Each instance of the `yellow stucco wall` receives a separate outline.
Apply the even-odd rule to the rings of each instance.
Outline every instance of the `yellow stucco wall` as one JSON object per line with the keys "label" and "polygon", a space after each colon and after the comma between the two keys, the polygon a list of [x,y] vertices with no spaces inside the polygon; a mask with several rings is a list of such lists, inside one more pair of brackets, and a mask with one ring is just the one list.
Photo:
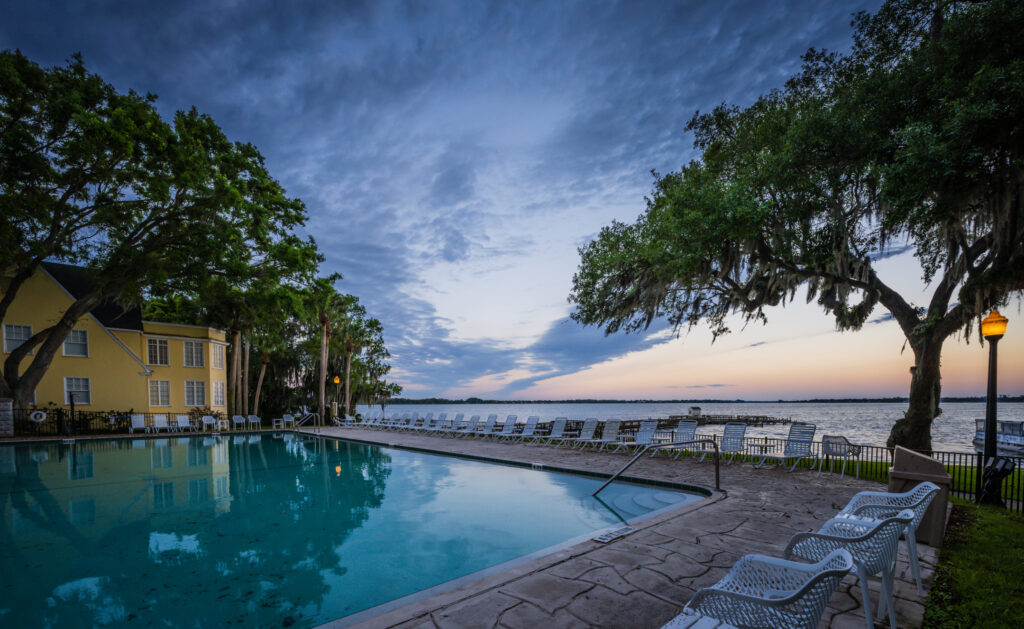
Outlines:
{"label": "yellow stucco wall", "polygon": [[[89,314],[76,323],[75,330],[85,330],[88,337],[88,357],[65,356],[63,350],[58,352],[36,389],[35,406],[55,405],[65,407],[65,377],[89,378],[91,400],[87,405],[76,401],[76,407],[85,410],[109,410],[164,413],[186,413],[192,408],[185,404],[185,380],[204,381],[205,405],[216,411],[225,412],[225,405],[213,405],[213,382],[226,382],[226,369],[213,368],[213,353],[220,350],[226,353],[224,332],[206,327],[147,322],[143,324],[144,331],[107,329]],[[4,319],[3,324],[31,325],[33,334],[56,323],[73,300],[63,287],[41,269],[23,285]],[[169,366],[148,366],[146,349],[148,337],[167,342]],[[150,406],[149,380],[169,380],[171,406]],[[204,364],[202,368],[184,366],[184,343],[186,339],[196,339],[202,343]],[[30,363],[30,355],[22,363],[23,371]],[[0,361],[8,354],[0,352]]]}

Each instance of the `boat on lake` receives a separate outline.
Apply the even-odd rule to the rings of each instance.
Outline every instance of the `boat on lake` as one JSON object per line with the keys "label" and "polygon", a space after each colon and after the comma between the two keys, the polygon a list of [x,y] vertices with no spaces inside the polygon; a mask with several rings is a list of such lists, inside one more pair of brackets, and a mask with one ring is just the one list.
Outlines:
{"label": "boat on lake", "polygon": [[[1012,421],[998,420],[996,436],[997,442],[997,454],[1001,456],[1024,456],[1024,421]],[[973,443],[978,452],[982,452],[984,447],[985,429],[985,419],[976,419],[976,432]]]}

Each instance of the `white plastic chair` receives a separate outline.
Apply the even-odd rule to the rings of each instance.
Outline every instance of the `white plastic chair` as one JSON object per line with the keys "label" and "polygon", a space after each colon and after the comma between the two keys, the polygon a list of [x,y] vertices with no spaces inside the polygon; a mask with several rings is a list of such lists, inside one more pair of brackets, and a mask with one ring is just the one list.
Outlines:
{"label": "white plastic chair", "polygon": [[893,595],[894,564],[900,534],[915,515],[912,510],[902,510],[897,516],[880,520],[864,520],[842,517],[832,518],[817,532],[797,533],[790,540],[784,552],[784,558],[797,557],[810,561],[817,561],[837,549],[847,549],[853,557],[861,588],[866,621],[868,629],[875,628],[871,607],[868,580],[869,576],[880,574],[882,579],[882,587],[879,597],[879,616],[888,608],[891,629],[896,629]]}
{"label": "white plastic chair", "polygon": [[560,441],[559,445],[566,444],[574,448],[579,447],[581,448],[588,443],[593,442],[599,422],[598,418],[586,418],[578,435],[574,437],[565,438]]}
{"label": "white plastic chair", "polygon": [[290,424],[294,429],[296,422],[294,416],[290,414],[283,414],[282,419],[282,427],[286,427]]}
{"label": "white plastic chair", "polygon": [[247,423],[248,427],[254,426],[258,429],[262,428],[261,423],[261,418],[255,415],[247,415]]}
{"label": "white plastic chair", "polygon": [[533,437],[540,419],[539,416],[530,416],[524,425],[522,431],[512,437],[514,441],[522,442]]}
{"label": "white plastic chair", "polygon": [[867,491],[856,494],[839,513],[840,517],[872,518],[877,520],[892,516],[895,512],[904,509],[911,509],[914,513],[913,520],[907,524],[904,532],[910,568],[916,582],[919,595],[924,596],[923,584],[921,578],[916,539],[916,531],[934,497],[940,492],[939,486],[930,482],[923,482],[908,492],[896,493]]}
{"label": "white plastic chair", "polygon": [[241,428],[243,430],[246,426],[246,418],[240,415],[232,415],[232,421],[233,429],[237,430]]}
{"label": "white plastic chair", "polygon": [[813,453],[813,439],[817,425],[805,423],[793,423],[790,428],[784,448],[783,453],[763,453],[761,461],[754,466],[759,468],[764,466],[767,459],[775,459],[783,466],[788,459],[795,459],[793,465],[789,468],[789,472],[794,471],[801,459],[808,458],[812,459],[812,470],[818,457]]}
{"label": "white plastic chair", "polygon": [[[692,441],[696,439],[696,432],[698,425],[697,420],[684,420],[679,422],[673,432],[673,436],[672,441],[677,442]],[[675,459],[685,452],[696,452],[696,444],[690,444],[688,445],[675,447],[676,453]]]}
{"label": "white plastic chair", "polygon": [[730,464],[737,453],[743,454],[745,447],[745,434],[747,427],[746,423],[738,422],[730,422],[725,425],[720,445],[720,455],[723,456],[729,453],[730,457],[726,464]]}
{"label": "white plastic chair", "polygon": [[490,414],[488,417],[483,427],[473,432],[474,438],[481,437],[490,436],[493,432],[497,422],[497,414]]}
{"label": "white plastic chair", "polygon": [[192,425],[188,415],[183,414],[179,414],[175,416],[176,427],[179,432],[190,431],[194,431],[195,427]]}
{"label": "white plastic chair", "polygon": [[153,414],[153,432],[159,432],[163,430],[170,432],[170,425],[168,424],[167,415],[165,414]]}
{"label": "white plastic chair", "polygon": [[465,426],[454,426],[450,434],[457,437],[461,437],[467,435],[471,435],[475,432],[480,421],[480,415],[472,415]]}
{"label": "white plastic chair", "polygon": [[634,449],[638,451],[644,447],[653,443],[658,422],[649,420],[647,421],[642,421],[638,430],[633,436],[632,440],[619,440],[615,442],[615,453],[622,449]]}
{"label": "white plastic chair", "polygon": [[130,419],[129,434],[134,433],[137,429],[147,433],[150,432],[150,428],[145,425],[145,418],[143,414],[131,414]]}
{"label": "white plastic chair", "polygon": [[201,417],[202,428],[205,433],[208,426],[212,431],[217,431],[217,423],[215,419],[212,415],[205,415]]}
{"label": "white plastic chair", "polygon": [[861,447],[851,443],[845,436],[824,435],[822,438],[822,454],[819,460],[818,473],[819,477],[827,457],[829,458],[830,472],[832,471],[832,459],[837,459],[841,458],[843,462],[841,473],[841,477],[845,475],[845,468],[848,460],[852,458],[856,463],[856,474],[859,478],[859,458],[861,451]]}
{"label": "white plastic chair", "polygon": [[499,440],[501,439],[513,437],[516,425],[517,415],[508,415],[504,423],[503,423],[501,431],[495,435]]}
{"label": "white plastic chair", "polygon": [[853,558],[847,550],[838,549],[831,552],[820,561],[811,565],[759,555],[747,555],[741,558],[722,579],[712,586],[699,590],[680,614],[661,629],[674,629],[694,626],[694,618],[702,616],[738,627],[759,627],[785,629],[816,629],[829,600],[841,580],[853,567]]}

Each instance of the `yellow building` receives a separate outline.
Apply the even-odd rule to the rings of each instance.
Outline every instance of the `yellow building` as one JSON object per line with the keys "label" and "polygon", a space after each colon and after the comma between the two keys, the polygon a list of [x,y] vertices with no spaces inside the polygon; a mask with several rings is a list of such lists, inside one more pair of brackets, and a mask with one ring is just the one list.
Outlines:
{"label": "yellow building", "polygon": [[[176,414],[204,407],[224,413],[226,409],[226,336],[223,331],[207,327],[143,321],[139,307],[125,308],[107,301],[80,319],[37,386],[33,402],[37,406],[68,406],[73,395],[76,408],[101,411],[108,410]],[[70,265],[44,262],[42,266],[21,288],[2,323],[3,345],[0,360],[33,334],[59,321],[68,306],[90,287],[83,268]],[[26,369],[31,359],[29,355],[21,364]]]}

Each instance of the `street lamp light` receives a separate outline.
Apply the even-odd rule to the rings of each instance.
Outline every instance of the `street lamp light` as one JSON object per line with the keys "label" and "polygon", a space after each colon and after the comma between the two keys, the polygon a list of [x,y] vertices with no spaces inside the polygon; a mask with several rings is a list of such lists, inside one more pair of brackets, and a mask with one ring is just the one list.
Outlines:
{"label": "street lamp light", "polygon": [[[1006,330],[1008,320],[999,314],[998,310],[993,310],[981,323],[981,333],[990,345],[990,349],[985,424],[985,431],[983,457],[985,472],[985,476],[991,476],[990,468],[996,466],[997,448],[997,421],[996,416],[997,394],[997,344],[1004,334]],[[992,479],[984,479],[991,482],[983,482],[982,491],[979,496],[979,503],[1002,505],[999,483]]]}
{"label": "street lamp light", "polygon": [[[337,417],[338,415],[337,411],[339,395],[340,395],[340,377],[337,375],[333,377],[333,381],[336,386],[336,393],[335,400],[332,404],[334,417]],[[347,409],[344,410],[347,412]]]}

